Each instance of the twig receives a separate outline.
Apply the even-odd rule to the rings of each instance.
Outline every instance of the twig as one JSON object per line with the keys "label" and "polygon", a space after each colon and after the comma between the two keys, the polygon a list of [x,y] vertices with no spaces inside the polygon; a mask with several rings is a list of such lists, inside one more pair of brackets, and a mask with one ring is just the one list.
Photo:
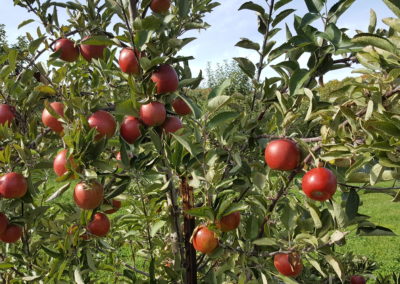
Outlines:
{"label": "twig", "polygon": [[352,63],[358,63],[358,60],[356,56],[352,56],[350,57],[334,60],[333,62],[334,64],[343,63],[347,65],[347,66],[351,66]]}
{"label": "twig", "polygon": [[[257,139],[265,138],[270,139],[289,139],[294,140],[293,137],[286,136],[272,135],[260,135],[255,138]],[[318,142],[322,141],[322,137],[320,136],[318,137],[302,138],[298,138],[301,140],[307,143]]]}
{"label": "twig", "polygon": [[400,187],[372,187],[356,186],[343,183],[338,183],[339,185],[350,188],[354,189],[365,190],[400,190]]}
{"label": "twig", "polygon": [[147,277],[151,277],[150,276],[149,274],[134,267],[124,262],[123,261],[124,266],[134,271]]}

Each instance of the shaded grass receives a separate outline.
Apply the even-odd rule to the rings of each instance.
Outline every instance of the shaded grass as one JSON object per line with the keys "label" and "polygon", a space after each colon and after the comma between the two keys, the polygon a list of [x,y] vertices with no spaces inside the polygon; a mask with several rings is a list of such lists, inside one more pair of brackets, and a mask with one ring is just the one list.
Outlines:
{"label": "shaded grass", "polygon": [[[400,272],[400,237],[396,236],[376,236],[364,237],[355,235],[353,231],[347,238],[347,242],[345,246],[337,248],[339,252],[351,251],[358,255],[362,255],[366,256],[378,264],[378,269],[374,274],[376,275],[380,273],[384,275],[388,275],[394,272]],[[399,219],[400,213],[400,203],[391,202],[392,197],[386,194],[378,193],[374,193],[370,194],[360,194],[362,204],[359,210],[359,213],[371,216],[370,221],[378,225],[389,228],[398,235],[400,235]]]}

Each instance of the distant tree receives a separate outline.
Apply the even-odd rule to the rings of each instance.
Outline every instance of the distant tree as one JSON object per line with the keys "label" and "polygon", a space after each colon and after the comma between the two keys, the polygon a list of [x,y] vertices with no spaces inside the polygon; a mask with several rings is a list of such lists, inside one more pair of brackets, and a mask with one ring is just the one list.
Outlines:
{"label": "distant tree", "polygon": [[238,93],[245,94],[251,92],[252,88],[250,80],[241,70],[236,62],[232,60],[233,61],[224,60],[223,63],[218,63],[214,66],[208,61],[206,71],[207,80],[206,84],[208,88],[214,88],[222,84],[226,79],[230,79],[232,83],[227,90],[228,94]]}

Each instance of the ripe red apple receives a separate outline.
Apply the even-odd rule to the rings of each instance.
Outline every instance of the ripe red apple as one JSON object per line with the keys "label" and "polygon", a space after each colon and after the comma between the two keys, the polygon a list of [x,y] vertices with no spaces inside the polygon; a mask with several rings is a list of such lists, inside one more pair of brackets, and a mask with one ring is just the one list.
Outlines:
{"label": "ripe red apple", "polygon": [[111,202],[111,204],[113,208],[114,209],[110,209],[103,212],[107,214],[112,214],[116,212],[121,208],[122,202],[118,200],[114,199]]}
{"label": "ripe red apple", "polygon": [[23,197],[26,193],[28,189],[28,184],[25,178],[22,174],[14,172],[11,172],[4,175],[0,178],[0,195],[4,198],[19,198]]}
{"label": "ripe red apple", "polygon": [[162,14],[167,12],[170,7],[171,3],[171,1],[169,0],[152,0],[150,6],[151,10],[156,13]]}
{"label": "ripe red apple", "polygon": [[22,236],[22,229],[20,226],[13,224],[8,224],[8,225],[5,231],[0,236],[0,240],[6,243],[14,243],[18,241]]}
{"label": "ripe red apple", "polygon": [[183,115],[181,116],[187,115],[192,113],[192,111],[185,101],[179,97],[172,102],[172,106],[174,110],[178,115]]}
{"label": "ripe red apple", "polygon": [[364,284],[366,283],[366,279],[362,276],[356,275],[354,276],[352,276],[350,280],[350,283],[353,284]]}
{"label": "ripe red apple", "polygon": [[219,244],[218,239],[215,233],[207,228],[206,226],[202,226],[198,228],[198,229],[195,233],[192,240],[193,241],[193,245],[196,250],[201,252],[205,254],[209,254],[213,252],[218,246]]}
{"label": "ripe red apple", "polygon": [[291,140],[287,139],[280,139],[272,141],[266,146],[265,151],[265,160],[267,164],[271,169],[287,171],[296,169],[298,166],[300,161],[301,155],[300,151],[296,143]]}
{"label": "ripe red apple", "polygon": [[281,254],[276,254],[274,257],[274,265],[277,270],[283,275],[293,277],[299,276],[303,268],[303,264],[302,264],[300,256],[298,253],[293,253],[289,254],[279,253]]}
{"label": "ripe red apple", "polygon": [[75,44],[74,42],[68,39],[64,38],[57,40],[54,47],[55,51],[61,50],[60,57],[63,60],[69,62],[73,62],[77,60],[79,56],[79,49]]}
{"label": "ripe red apple", "polygon": [[151,103],[144,105],[141,106],[140,111],[140,117],[143,122],[148,126],[157,126],[163,124],[166,118],[166,110],[164,104],[157,102],[151,102]]}
{"label": "ripe red apple", "polygon": [[82,181],[75,186],[73,196],[74,200],[78,207],[82,209],[94,209],[99,206],[102,202],[104,198],[104,190],[102,185],[95,181],[90,182],[86,182]]}
{"label": "ripe red apple", "polygon": [[120,133],[124,140],[130,144],[133,144],[141,135],[140,127],[140,123],[138,119],[136,117],[132,116],[127,116],[123,121],[120,128]]}
{"label": "ripe red apple", "polygon": [[65,174],[68,170],[68,166],[73,168],[76,169],[76,165],[72,156],[69,157],[68,162],[67,160],[67,156],[68,150],[64,149],[57,154],[53,162],[53,166],[54,172],[58,175],[56,176],[61,176]]}
{"label": "ripe red apple", "polygon": [[[89,62],[93,59],[98,59],[103,57],[104,48],[105,50],[106,46],[104,45],[95,45],[81,44],[80,47],[80,52],[85,59]],[[84,38],[83,41],[89,39],[90,37],[88,36]]]}
{"label": "ripe red apple", "polygon": [[119,65],[122,72],[129,74],[139,74],[140,70],[139,59],[140,59],[140,55],[138,51],[131,48],[125,48],[120,52],[119,61]]}
{"label": "ripe red apple", "polygon": [[88,224],[87,228],[90,233],[97,236],[102,237],[106,235],[109,232],[110,228],[110,222],[108,218],[105,214],[101,213],[96,213],[93,218],[91,222]]}
{"label": "ripe red apple", "polygon": [[0,104],[0,123],[1,125],[5,125],[7,123],[9,126],[15,117],[15,113],[14,108],[6,104]]}
{"label": "ripe red apple", "polygon": [[[63,126],[61,122],[55,117],[50,114],[47,110],[46,108],[45,108],[42,113],[42,120],[43,124],[51,129],[56,132],[59,133],[63,131]],[[59,116],[63,117],[64,115],[64,104],[59,102],[54,102],[50,104],[50,106]]]}
{"label": "ripe red apple", "polygon": [[179,81],[178,78],[177,74],[174,68],[167,64],[164,64],[159,66],[157,70],[152,74],[151,79],[156,85],[157,90],[157,94],[164,94],[170,92],[175,92],[178,88]]}
{"label": "ripe red apple", "polygon": [[3,213],[0,213],[0,235],[4,233],[6,229],[8,224],[8,220],[7,216]]}
{"label": "ripe red apple", "polygon": [[219,228],[222,232],[226,232],[234,230],[239,227],[241,217],[240,212],[234,212],[230,214],[222,217],[219,221],[217,219],[216,224],[217,228]]}
{"label": "ripe red apple", "polygon": [[304,193],[311,199],[319,201],[325,201],[331,198],[335,194],[337,186],[337,180],[335,175],[329,169],[320,167],[322,168],[315,168],[307,172],[304,176],[302,180],[302,188]]}
{"label": "ripe red apple", "polygon": [[165,132],[169,133],[173,133],[177,131],[183,127],[181,120],[177,117],[171,116],[173,117],[167,117],[165,121],[162,126]]}
{"label": "ripe red apple", "polygon": [[90,127],[92,128],[96,128],[99,133],[100,134],[96,135],[95,139],[98,140],[105,136],[110,139],[114,134],[116,129],[116,122],[113,116],[109,113],[105,111],[101,110],[94,112],[89,118],[88,121]]}

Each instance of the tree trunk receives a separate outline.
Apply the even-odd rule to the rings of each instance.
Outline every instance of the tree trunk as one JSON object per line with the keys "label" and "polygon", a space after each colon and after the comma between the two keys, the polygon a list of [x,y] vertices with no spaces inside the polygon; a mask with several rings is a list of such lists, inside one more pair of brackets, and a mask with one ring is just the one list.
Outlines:
{"label": "tree trunk", "polygon": [[[190,240],[190,239],[195,228],[195,218],[185,213],[184,214],[184,230],[185,252],[185,258],[184,265],[186,273],[185,274],[185,284],[197,284],[197,271],[196,252]],[[189,186],[185,177],[181,177],[181,193],[183,204],[183,208],[184,212],[189,209],[193,208],[194,199],[193,196],[193,189]]]}

